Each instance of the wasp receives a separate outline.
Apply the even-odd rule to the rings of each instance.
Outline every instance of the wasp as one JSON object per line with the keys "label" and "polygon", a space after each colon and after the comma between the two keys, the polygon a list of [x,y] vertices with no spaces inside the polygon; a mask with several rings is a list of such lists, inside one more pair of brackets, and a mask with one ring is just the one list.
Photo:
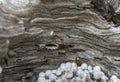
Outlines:
{"label": "wasp", "polygon": [[82,62],[80,57],[78,56],[79,57],[75,57],[75,63],[79,66],[81,66]]}

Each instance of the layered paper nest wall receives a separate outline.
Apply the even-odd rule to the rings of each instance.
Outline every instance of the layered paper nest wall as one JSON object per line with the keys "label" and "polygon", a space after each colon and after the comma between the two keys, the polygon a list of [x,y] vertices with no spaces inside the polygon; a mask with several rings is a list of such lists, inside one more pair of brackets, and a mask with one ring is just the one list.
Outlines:
{"label": "layered paper nest wall", "polygon": [[[0,40],[8,40],[10,41],[9,46],[7,52],[7,61],[1,64],[2,67],[3,65],[3,72],[0,76],[0,82],[34,82],[37,80],[39,72],[48,69],[54,69],[58,67],[61,63],[70,61],[74,61],[75,57],[81,57],[81,61],[87,63],[91,65],[100,65],[105,72],[109,76],[113,74],[120,76],[120,27],[114,27],[114,23],[112,21],[108,22],[98,11],[94,9],[93,5],[91,4],[89,0],[79,2],[75,3],[67,0],[66,1],[58,0],[41,0],[41,2],[35,7],[33,9],[32,13],[26,16],[19,16],[6,13],[1,10],[0,18],[1,26],[3,26],[5,30],[1,30]],[[23,20],[24,23],[23,26],[18,23],[19,20]],[[6,28],[8,32],[10,28],[12,29],[8,35],[6,31]],[[23,31],[19,31],[21,27],[25,27]],[[13,29],[17,27],[18,28],[18,33],[17,31]],[[2,32],[5,31],[6,33]]]}

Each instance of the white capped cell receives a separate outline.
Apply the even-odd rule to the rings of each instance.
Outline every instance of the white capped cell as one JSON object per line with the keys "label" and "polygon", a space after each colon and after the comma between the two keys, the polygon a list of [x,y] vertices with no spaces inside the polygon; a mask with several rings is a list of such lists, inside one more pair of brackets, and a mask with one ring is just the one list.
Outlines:
{"label": "white capped cell", "polygon": [[65,75],[66,79],[67,77],[68,79],[73,77],[73,73],[71,72],[66,72]]}
{"label": "white capped cell", "polygon": [[57,70],[52,70],[52,73],[55,74],[56,74]]}
{"label": "white capped cell", "polygon": [[66,65],[66,71],[71,71],[71,66],[72,66],[71,62],[67,62]]}
{"label": "white capped cell", "polygon": [[45,78],[43,77],[39,77],[37,81],[38,82],[45,82]]}
{"label": "white capped cell", "polygon": [[112,75],[110,79],[117,79],[117,76],[116,75]]}
{"label": "white capped cell", "polygon": [[92,66],[90,64],[88,67],[88,70],[91,74],[93,71]]}
{"label": "white capped cell", "polygon": [[85,63],[84,62],[81,66],[82,71],[83,70],[88,69],[88,65]]}
{"label": "white capped cell", "polygon": [[77,74],[80,79],[85,79],[86,77],[86,75],[84,71],[82,70],[78,70]]}
{"label": "white capped cell", "polygon": [[39,77],[45,77],[45,73],[44,72],[40,72],[39,75]]}
{"label": "white capped cell", "polygon": [[45,79],[45,82],[49,82],[51,81],[47,79],[46,81]]}
{"label": "white capped cell", "polygon": [[62,74],[62,70],[60,69],[58,69],[56,73],[57,76],[60,76]]}
{"label": "white capped cell", "polygon": [[62,81],[63,82],[68,82],[65,76],[63,76],[61,77]]}
{"label": "white capped cell", "polygon": [[101,78],[104,74],[104,73],[100,71],[96,71],[93,73],[93,77],[97,80],[97,79],[101,79]]}
{"label": "white capped cell", "polygon": [[66,64],[64,63],[63,62],[60,66],[60,68],[62,71],[66,71]]}
{"label": "white capped cell", "polygon": [[73,72],[77,72],[77,70],[78,68],[76,63],[72,63],[71,71]]}
{"label": "white capped cell", "polygon": [[70,81],[73,82],[82,82],[82,81],[79,77],[75,77]]}
{"label": "white capped cell", "polygon": [[95,66],[93,69],[93,71],[101,71],[101,70],[100,66]]}
{"label": "white capped cell", "polygon": [[116,75],[112,75],[110,79],[111,81],[109,82],[119,82],[120,81],[117,77]]}
{"label": "white capped cell", "polygon": [[60,78],[55,81],[56,82],[62,82],[62,79]]}
{"label": "white capped cell", "polygon": [[52,74],[52,71],[51,70],[47,70],[45,73],[46,76],[48,76]]}
{"label": "white capped cell", "polygon": [[103,75],[101,78],[102,81],[105,82],[109,79],[108,78],[106,75]]}
{"label": "white capped cell", "polygon": [[52,73],[49,77],[50,82],[51,81],[55,81],[57,78],[57,76],[53,74]]}

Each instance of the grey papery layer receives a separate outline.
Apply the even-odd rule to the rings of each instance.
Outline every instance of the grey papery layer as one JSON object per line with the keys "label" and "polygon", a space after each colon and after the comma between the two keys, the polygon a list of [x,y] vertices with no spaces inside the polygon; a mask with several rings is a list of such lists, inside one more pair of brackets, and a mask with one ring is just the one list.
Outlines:
{"label": "grey papery layer", "polygon": [[30,10],[32,10],[32,6],[33,7],[39,3],[39,0],[4,0],[2,4],[0,6],[1,9],[6,12],[14,14],[22,15],[29,14]]}

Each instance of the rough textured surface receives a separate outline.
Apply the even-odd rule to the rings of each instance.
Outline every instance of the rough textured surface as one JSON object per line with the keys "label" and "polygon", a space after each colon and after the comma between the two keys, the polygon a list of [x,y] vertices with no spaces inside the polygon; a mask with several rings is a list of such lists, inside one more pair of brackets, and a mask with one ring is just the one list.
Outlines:
{"label": "rough textured surface", "polygon": [[107,19],[108,21],[112,21],[117,25],[115,26],[119,26],[120,24],[119,19],[120,21],[120,0],[98,0],[100,1],[96,0],[92,0],[92,2],[90,3],[94,4],[94,8],[98,10],[99,12],[100,10],[101,15]]}
{"label": "rough textured surface", "polygon": [[[1,35],[0,40],[5,39],[10,40],[10,42],[8,52],[8,58],[9,56],[8,62],[3,64],[8,64],[7,66],[3,65],[3,72],[0,76],[0,82],[35,82],[38,76],[38,72],[48,69],[52,69],[57,68],[60,63],[70,61],[74,61],[75,57],[79,56],[82,58],[81,61],[88,63],[92,65],[100,65],[104,68],[103,69],[108,75],[109,76],[113,74],[115,74],[120,77],[120,55],[119,57],[120,51],[120,38],[119,40],[120,27],[114,27],[114,24],[106,21],[98,12],[94,10],[87,0],[86,1],[85,3],[81,2],[79,3],[81,4],[76,4],[67,0],[66,1],[58,0],[50,0],[50,2],[47,1],[49,0],[41,0],[40,6],[34,7],[33,12],[35,13],[30,16],[21,18],[22,19],[24,23],[20,23],[20,27],[17,28],[25,27],[24,28],[24,30],[20,31],[20,35],[18,32],[18,34],[14,33],[10,35],[6,34]],[[16,17],[11,17],[11,15],[7,14],[1,14],[10,19],[3,18],[1,19],[0,20],[1,23],[3,19],[9,22],[14,22],[12,23],[6,23],[5,25],[7,24],[9,29],[10,24],[14,25],[16,24],[14,20],[16,20]],[[20,18],[18,17],[17,17],[18,20]],[[4,26],[3,22],[2,25]],[[12,32],[14,31],[13,29]]]}

